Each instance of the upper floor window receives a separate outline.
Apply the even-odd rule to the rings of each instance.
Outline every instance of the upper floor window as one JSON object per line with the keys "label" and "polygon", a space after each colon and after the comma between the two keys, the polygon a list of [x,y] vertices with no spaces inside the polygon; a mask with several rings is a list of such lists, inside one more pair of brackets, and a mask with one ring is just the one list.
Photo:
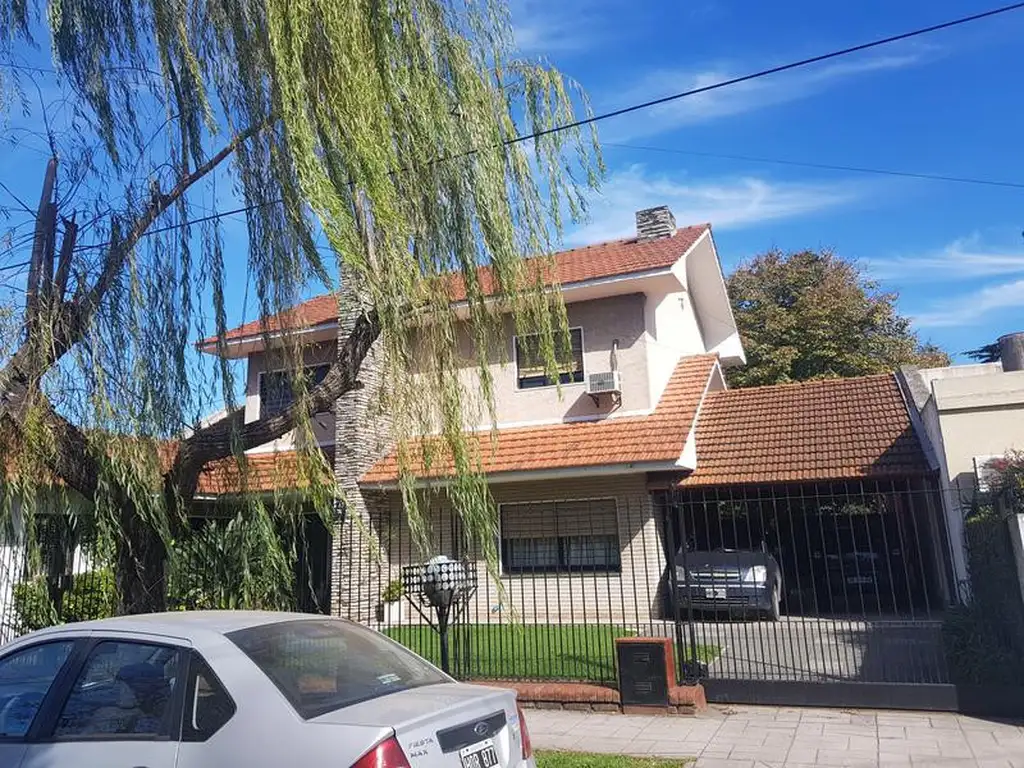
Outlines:
{"label": "upper floor window", "polygon": [[[264,418],[282,411],[293,403],[295,398],[291,372],[287,370],[263,372],[260,376],[260,418]],[[306,388],[311,389],[322,382],[330,368],[329,364],[314,365],[305,367],[303,372],[306,379]]]}
{"label": "upper floor window", "polygon": [[[540,334],[533,334],[515,337],[515,351],[518,388],[523,389],[551,386],[556,383],[555,379],[546,374],[543,356],[540,350]],[[570,342],[570,350],[560,349],[558,334],[556,334],[556,355],[558,376],[557,383],[564,384],[584,382],[583,347],[582,328],[576,327],[569,330]]]}

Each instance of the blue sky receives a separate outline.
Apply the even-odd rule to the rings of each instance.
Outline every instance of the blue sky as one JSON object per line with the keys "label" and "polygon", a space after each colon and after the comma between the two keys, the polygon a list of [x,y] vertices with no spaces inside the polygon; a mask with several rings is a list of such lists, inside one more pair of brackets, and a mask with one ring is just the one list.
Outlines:
{"label": "blue sky", "polygon": [[[786,250],[829,247],[845,257],[858,260],[888,288],[900,292],[900,310],[913,317],[920,335],[956,354],[1024,326],[1024,190],[821,170],[686,154],[722,154],[1024,182],[1024,105],[1020,101],[1020,76],[1024,71],[1024,10],[1004,16],[703,95],[601,123],[600,134],[609,171],[601,195],[592,199],[592,221],[568,235],[572,245],[629,234],[634,210],[668,203],[681,224],[711,221],[725,270],[771,246]],[[597,113],[990,8],[994,2],[934,0],[929,4],[860,0],[856,3],[827,3],[792,0],[770,4],[741,0],[694,0],[672,3],[661,0],[517,0],[512,9],[519,43],[528,53],[543,54],[586,87]]]}
{"label": "blue sky", "polygon": [[[1024,10],[988,20],[695,97],[601,123],[599,130],[609,171],[600,194],[591,199],[591,220],[567,234],[568,246],[630,234],[635,209],[668,203],[680,224],[711,221],[725,270],[771,246],[787,250],[827,247],[858,261],[887,288],[900,292],[900,310],[913,317],[920,335],[956,354],[1024,326],[1024,190],[821,170],[707,155],[732,155],[1024,182],[1024,107],[1019,98],[1024,62]],[[600,112],[990,8],[994,0],[934,0],[928,4],[867,0],[844,4],[786,0],[770,4],[744,0],[511,0],[517,39],[525,55],[544,56],[583,85]],[[28,201],[36,201],[46,146],[27,138],[18,148],[1,147],[0,177]],[[244,275],[243,260],[229,258],[228,304],[231,322],[252,319],[258,306]],[[207,190],[197,202],[205,209],[226,210],[240,204],[227,183],[218,183],[215,197]],[[236,216],[223,221],[229,254],[246,248],[244,219]],[[45,48],[32,55],[31,63],[47,65]]]}

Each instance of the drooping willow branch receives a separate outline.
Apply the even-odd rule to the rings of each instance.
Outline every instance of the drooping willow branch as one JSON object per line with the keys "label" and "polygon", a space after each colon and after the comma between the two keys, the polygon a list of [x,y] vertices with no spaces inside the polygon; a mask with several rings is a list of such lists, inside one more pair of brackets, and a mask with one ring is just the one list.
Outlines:
{"label": "drooping willow branch", "polygon": [[23,415],[23,409],[14,410],[15,403],[26,404],[25,399],[10,396],[11,391],[37,381],[77,343],[81,340],[113,282],[124,269],[128,256],[155,221],[184,195],[195,184],[210,174],[248,139],[256,135],[264,126],[258,125],[241,132],[204,163],[183,177],[166,193],[155,193],[143,213],[136,218],[123,238],[115,221],[111,228],[111,237],[100,273],[92,287],[70,301],[54,296],[58,308],[45,339],[39,323],[29,323],[29,335],[0,372],[0,417],[11,416],[17,423]]}

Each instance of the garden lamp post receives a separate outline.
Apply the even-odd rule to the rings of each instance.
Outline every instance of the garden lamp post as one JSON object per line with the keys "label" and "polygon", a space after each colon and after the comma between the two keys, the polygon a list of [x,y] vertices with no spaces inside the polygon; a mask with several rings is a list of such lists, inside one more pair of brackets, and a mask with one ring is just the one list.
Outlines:
{"label": "garden lamp post", "polygon": [[[438,632],[440,643],[440,665],[444,672],[449,673],[449,628],[476,589],[475,570],[468,561],[455,560],[443,555],[439,555],[424,563],[403,568],[402,577],[405,593],[421,616]],[[423,608],[434,613],[433,619]]]}

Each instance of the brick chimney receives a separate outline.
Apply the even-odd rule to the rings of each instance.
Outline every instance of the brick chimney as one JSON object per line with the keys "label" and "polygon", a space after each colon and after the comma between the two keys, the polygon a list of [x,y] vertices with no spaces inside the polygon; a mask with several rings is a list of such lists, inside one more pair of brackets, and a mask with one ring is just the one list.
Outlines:
{"label": "brick chimney", "polygon": [[636,221],[637,240],[641,242],[670,237],[675,234],[676,228],[675,219],[670,209],[665,205],[637,211],[635,215]]}

